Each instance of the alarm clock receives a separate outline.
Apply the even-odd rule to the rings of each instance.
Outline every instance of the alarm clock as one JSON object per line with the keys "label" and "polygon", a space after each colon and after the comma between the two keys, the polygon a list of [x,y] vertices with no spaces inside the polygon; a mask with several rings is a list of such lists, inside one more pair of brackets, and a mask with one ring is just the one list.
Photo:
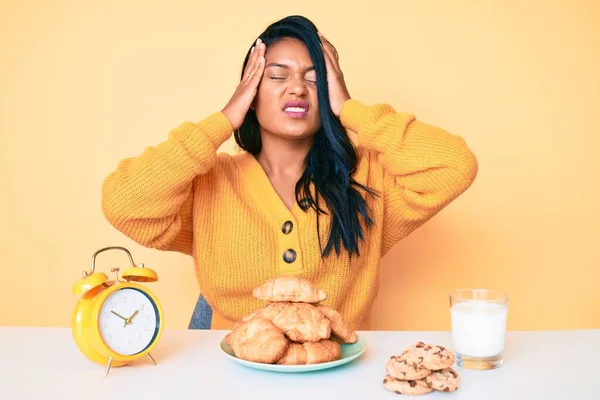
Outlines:
{"label": "alarm clock", "polygon": [[[157,298],[143,283],[156,282],[158,278],[156,272],[140,263],[136,265],[130,252],[124,247],[113,246],[100,249],[93,254],[90,271],[83,271],[83,277],[73,286],[73,293],[79,297],[72,316],[72,335],[79,350],[90,360],[105,367],[105,378],[112,367],[124,366],[140,358],[146,357],[152,364],[157,364],[149,352],[157,345],[161,336],[164,324],[163,310]],[[104,272],[95,272],[95,261],[98,254],[109,250],[122,250],[128,255],[131,265],[119,278],[119,268],[111,268],[111,272],[115,274],[114,281],[109,281],[109,277]]]}

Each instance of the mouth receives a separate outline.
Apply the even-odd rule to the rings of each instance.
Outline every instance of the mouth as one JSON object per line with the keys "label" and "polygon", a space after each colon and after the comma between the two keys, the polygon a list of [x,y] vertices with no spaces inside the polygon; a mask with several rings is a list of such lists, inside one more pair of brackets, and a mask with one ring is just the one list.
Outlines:
{"label": "mouth", "polygon": [[294,118],[300,119],[301,118],[305,118],[308,114],[309,108],[309,104],[304,101],[291,101],[293,102],[288,102],[284,105],[283,110],[289,117]]}

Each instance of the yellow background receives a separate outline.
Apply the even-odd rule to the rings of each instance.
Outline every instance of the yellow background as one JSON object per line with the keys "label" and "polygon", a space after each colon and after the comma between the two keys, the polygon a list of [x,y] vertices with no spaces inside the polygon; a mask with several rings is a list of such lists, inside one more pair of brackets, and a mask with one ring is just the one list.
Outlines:
{"label": "yellow background", "polygon": [[[98,248],[114,245],[127,246],[135,260],[158,270],[160,281],[150,286],[163,301],[168,328],[186,328],[198,294],[190,257],[143,248],[113,229],[100,213],[101,182],[123,157],[140,154],[145,147],[165,140],[170,129],[187,120],[199,120],[224,106],[236,87],[243,57],[254,38],[270,23],[290,13],[309,16],[340,51],[340,61],[352,96],[365,103],[384,102],[464,137],[479,158],[480,170],[477,180],[464,195],[390,252],[382,262],[381,291],[375,307],[373,329],[450,329],[447,292],[456,287],[486,287],[507,290],[510,295],[509,329],[553,329],[600,328],[600,155],[600,6],[595,1],[393,1],[347,2],[196,1],[11,1],[0,4],[0,246],[0,325],[68,326],[75,299],[70,290]],[[124,252],[102,253],[96,261],[100,270],[129,265]],[[231,141],[222,150],[233,151]]]}

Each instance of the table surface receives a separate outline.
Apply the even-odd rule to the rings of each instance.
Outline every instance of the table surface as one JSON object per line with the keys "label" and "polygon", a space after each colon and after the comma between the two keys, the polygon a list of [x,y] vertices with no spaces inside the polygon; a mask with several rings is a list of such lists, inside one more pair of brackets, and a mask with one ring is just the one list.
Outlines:
{"label": "table surface", "polygon": [[[257,370],[234,362],[223,353],[219,345],[227,331],[165,330],[161,339],[152,353],[158,365],[153,365],[144,358],[130,365],[111,369],[108,377],[104,378],[104,367],[87,360],[78,350],[68,328],[20,327],[0,326],[0,399],[74,398],[99,399],[188,399],[369,399],[391,399],[398,395],[384,389],[382,383],[387,359],[417,341],[433,343],[452,349],[451,334],[445,331],[358,331],[368,345],[365,354],[350,363],[326,370],[297,373],[285,373]],[[461,377],[461,387],[454,393],[431,392],[423,398],[430,399],[600,399],[600,330],[575,330],[571,331],[508,331],[505,349],[505,364],[499,369],[483,371],[466,370],[455,366]]]}

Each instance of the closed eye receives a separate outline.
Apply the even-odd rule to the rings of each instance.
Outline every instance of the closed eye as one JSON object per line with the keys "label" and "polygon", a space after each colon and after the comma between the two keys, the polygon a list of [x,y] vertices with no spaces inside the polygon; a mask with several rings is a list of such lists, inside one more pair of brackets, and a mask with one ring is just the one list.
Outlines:
{"label": "closed eye", "polygon": [[[279,81],[287,80],[287,78],[285,77],[269,77],[270,80]],[[304,79],[308,82],[315,84],[317,83],[317,81],[312,79]]]}

